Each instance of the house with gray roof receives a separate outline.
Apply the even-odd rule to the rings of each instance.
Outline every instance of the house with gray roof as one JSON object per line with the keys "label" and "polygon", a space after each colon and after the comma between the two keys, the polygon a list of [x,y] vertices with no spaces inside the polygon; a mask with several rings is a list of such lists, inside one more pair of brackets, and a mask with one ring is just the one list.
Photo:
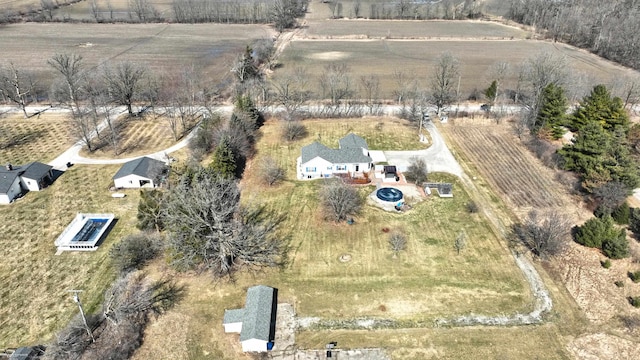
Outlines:
{"label": "house with gray roof", "polygon": [[164,162],[147,157],[141,157],[124,163],[123,165],[113,177],[115,188],[153,188],[159,186],[164,180],[168,173],[168,168]]}
{"label": "house with gray roof", "polygon": [[29,191],[39,191],[52,183],[53,179],[52,171],[53,167],[39,162],[33,162],[20,166],[15,166],[8,164],[4,167],[0,168],[0,204],[9,204],[20,195]]}
{"label": "house with gray roof", "polygon": [[272,349],[275,336],[275,331],[277,304],[277,289],[262,285],[259,285],[248,288],[247,293],[245,307],[241,309],[235,309],[225,310],[223,324],[226,333],[239,333],[241,345],[244,352],[265,352]]}
{"label": "house with gray roof", "polygon": [[368,146],[365,140],[359,136],[351,133],[339,140],[339,149],[332,149],[318,142],[314,142],[306,146],[301,149],[301,156],[297,159],[298,179],[308,179],[327,178],[339,174],[344,174],[354,177],[359,177],[370,171],[372,164],[372,159],[369,154]]}

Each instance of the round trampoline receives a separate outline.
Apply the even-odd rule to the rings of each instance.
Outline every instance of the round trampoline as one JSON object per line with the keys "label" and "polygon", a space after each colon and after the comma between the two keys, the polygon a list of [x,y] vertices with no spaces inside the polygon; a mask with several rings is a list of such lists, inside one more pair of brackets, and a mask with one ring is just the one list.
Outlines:
{"label": "round trampoline", "polygon": [[385,187],[377,190],[376,195],[379,199],[384,201],[391,202],[397,202],[403,199],[403,192],[398,189],[389,187]]}

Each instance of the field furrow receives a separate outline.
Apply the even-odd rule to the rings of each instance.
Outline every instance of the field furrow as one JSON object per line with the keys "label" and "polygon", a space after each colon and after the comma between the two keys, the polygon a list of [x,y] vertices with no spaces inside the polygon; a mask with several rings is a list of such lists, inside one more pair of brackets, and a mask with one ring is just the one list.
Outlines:
{"label": "field furrow", "polygon": [[491,185],[511,204],[517,208],[547,208],[562,207],[565,203],[556,189],[558,185],[550,173],[541,169],[542,165],[524,148],[512,134],[504,131],[496,131],[496,127],[482,126],[469,126],[453,125],[445,129],[456,143]]}

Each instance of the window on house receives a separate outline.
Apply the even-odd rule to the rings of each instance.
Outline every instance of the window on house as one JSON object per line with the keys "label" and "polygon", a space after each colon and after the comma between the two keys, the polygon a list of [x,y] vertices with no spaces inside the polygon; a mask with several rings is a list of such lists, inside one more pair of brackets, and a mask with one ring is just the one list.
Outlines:
{"label": "window on house", "polygon": [[332,170],[332,166],[328,166],[327,169],[328,170]]}
{"label": "window on house", "polygon": [[336,165],[336,170],[340,171],[341,170],[345,170],[347,169],[346,165]]}
{"label": "window on house", "polygon": [[316,172],[316,167],[306,167],[306,172]]}

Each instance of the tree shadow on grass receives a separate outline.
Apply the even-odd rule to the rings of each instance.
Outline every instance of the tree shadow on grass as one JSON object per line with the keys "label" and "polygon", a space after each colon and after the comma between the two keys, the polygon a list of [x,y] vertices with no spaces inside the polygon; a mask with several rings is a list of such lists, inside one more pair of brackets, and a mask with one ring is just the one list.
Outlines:
{"label": "tree shadow on grass", "polygon": [[16,146],[21,146],[38,141],[40,137],[46,134],[46,130],[38,129],[23,131],[16,131],[9,128],[9,126],[0,126],[0,150],[4,150]]}

